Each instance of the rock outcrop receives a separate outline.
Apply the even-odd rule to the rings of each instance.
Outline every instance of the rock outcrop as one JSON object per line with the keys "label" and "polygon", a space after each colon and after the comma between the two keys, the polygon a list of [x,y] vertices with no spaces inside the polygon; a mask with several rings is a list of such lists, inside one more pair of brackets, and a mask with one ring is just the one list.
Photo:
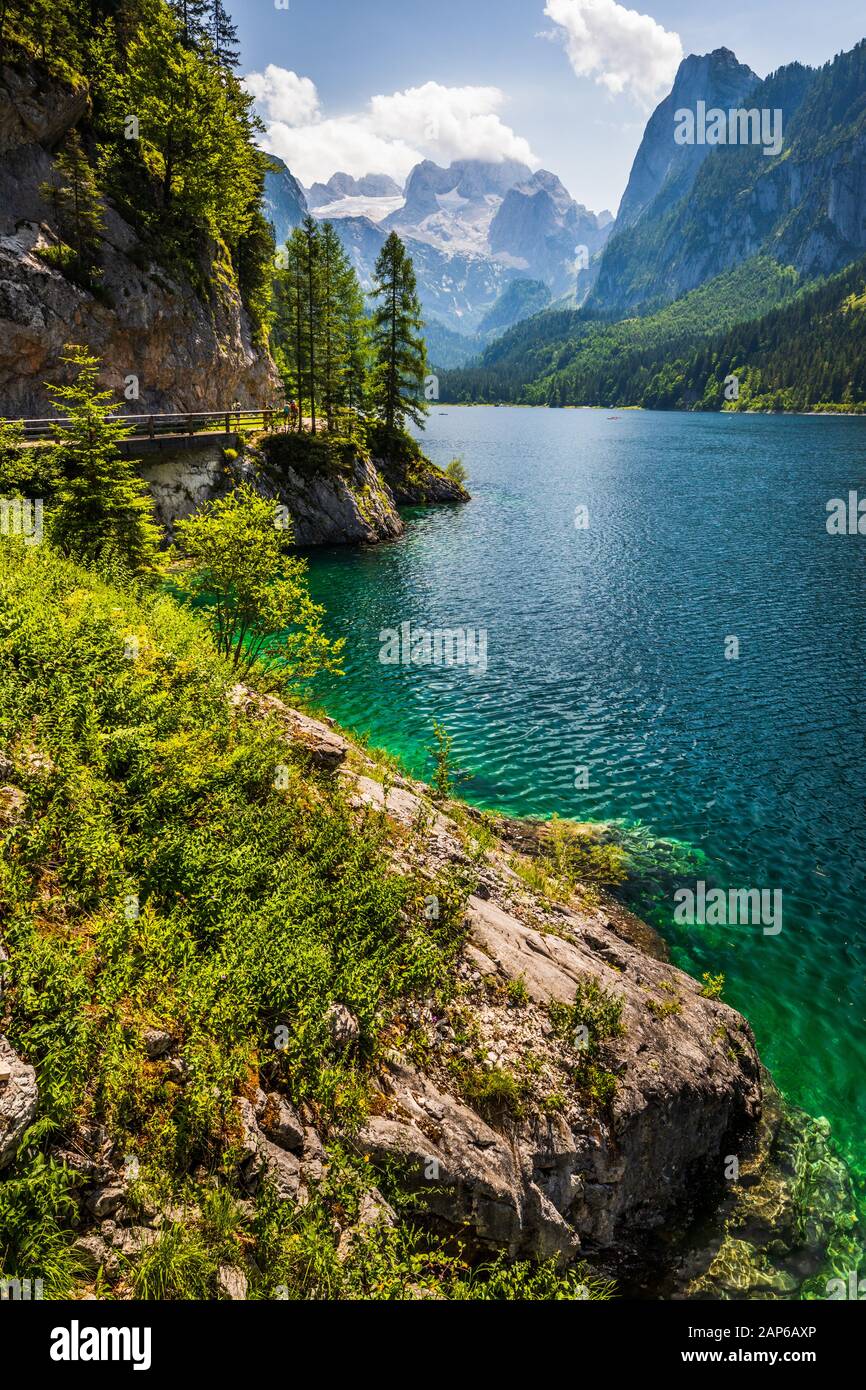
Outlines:
{"label": "rock outcrop", "polygon": [[[694,1297],[794,1297],[805,1278],[817,1281],[831,1259],[857,1259],[844,1170],[826,1147],[818,1121],[800,1145],[796,1120],[779,1116],[778,1096],[760,1066],[748,1023],[646,944],[650,933],[597,892],[579,891],[558,903],[527,886],[522,851],[541,852],[545,838],[538,824],[521,836],[512,820],[480,842],[472,835],[477,813],[430,801],[429,788],[393,773],[383,782],[375,764],[357,747],[348,766],[348,744],[326,724],[239,684],[227,694],[238,717],[274,719],[342,782],[355,815],[375,811],[393,824],[388,849],[397,870],[420,869],[434,887],[444,869],[460,872],[470,886],[454,993],[448,1002],[407,999],[389,1027],[390,1043],[374,1073],[371,1103],[358,1131],[330,1131],[310,1104],[294,1105],[268,1062],[234,1099],[228,1137],[242,1191],[237,1207],[248,1218],[255,1195],[268,1183],[279,1200],[303,1208],[329,1172],[328,1140],[367,1155],[371,1173],[355,1211],[336,1218],[337,1258],[344,1262],[365,1228],[398,1220],[375,1184],[379,1168],[418,1194],[417,1210],[433,1229],[458,1234],[470,1259],[497,1253],[569,1263],[579,1258],[632,1292]],[[202,1212],[156,1207],[129,1191],[131,1176],[100,1126],[84,1127],[52,1154],[78,1176],[77,1252],[84,1269],[116,1276],[153,1243],[166,1225],[199,1223]],[[35,1076],[0,1039],[0,1057],[12,1079],[0,1077],[0,1163],[8,1160],[37,1107]],[[357,1047],[358,1020],[335,998],[326,1016],[333,1047],[344,1053]],[[148,1063],[175,1077],[172,1034],[151,1026],[142,1038]],[[819,1209],[801,1220],[804,1173],[819,1164],[830,1174]],[[218,1272],[218,1297],[244,1299],[246,1271],[228,1264]],[[616,1026],[569,1009],[588,997],[600,1000]],[[586,1069],[576,1018],[588,1016],[594,1071]]]}
{"label": "rock outcrop", "polygon": [[[394,1057],[381,1081],[381,1100],[360,1141],[376,1158],[398,1157],[408,1180],[431,1191],[428,1203],[442,1222],[471,1229],[480,1243],[523,1255],[572,1257],[581,1251],[607,1252],[620,1269],[641,1266],[658,1230],[675,1223],[682,1227],[722,1188],[726,1156],[745,1151],[761,1114],[761,1081],[751,1029],[731,1007],[704,996],[695,980],[627,940],[604,905],[546,906],[516,878],[502,844],[486,854],[477,893],[469,898],[467,941],[461,966],[462,1006],[471,1010],[475,1037],[467,1059],[463,1028],[450,1017],[430,1018],[430,1063],[422,1073],[404,1058]],[[551,1023],[550,1005],[571,1005],[586,984],[599,987],[621,1004],[624,1033],[605,1045],[605,1067],[617,1082],[610,1105],[594,1103],[575,1083],[580,1057]],[[481,1115],[456,1091],[453,1081],[469,1068],[519,1078],[532,1058],[532,1098],[511,1113]],[[423,800],[422,788],[404,782],[384,795],[372,778],[354,779],[357,801],[385,808],[404,827],[416,823]],[[440,813],[431,824],[424,856],[432,866],[458,862],[465,857],[455,825]]]}
{"label": "rock outcrop", "polygon": [[134,232],[113,207],[107,205],[100,258],[103,276],[98,297],[66,277],[50,259],[57,242],[50,228],[51,212],[39,191],[51,174],[53,148],[87,111],[87,91],[55,81],[35,64],[27,68],[0,68],[0,417],[53,415],[43,383],[58,377],[64,343],[80,340],[104,361],[104,384],[122,394],[130,376],[137,378],[136,410],[177,411],[220,409],[238,399],[245,408],[271,403],[278,384],[270,354],[258,345],[237,291],[220,276],[206,298],[147,256]]}
{"label": "rock outcrop", "polygon": [[289,468],[280,478],[278,495],[292,515],[296,543],[301,546],[336,544],[368,544],[394,539],[403,534],[404,525],[397,511],[394,497],[372,460],[358,456],[349,477],[320,475],[307,478]]}
{"label": "rock outcrop", "polygon": [[0,1036],[0,1169],[12,1162],[24,1133],[35,1118],[38,1101],[38,1092],[35,1070],[18,1057],[4,1036]]}

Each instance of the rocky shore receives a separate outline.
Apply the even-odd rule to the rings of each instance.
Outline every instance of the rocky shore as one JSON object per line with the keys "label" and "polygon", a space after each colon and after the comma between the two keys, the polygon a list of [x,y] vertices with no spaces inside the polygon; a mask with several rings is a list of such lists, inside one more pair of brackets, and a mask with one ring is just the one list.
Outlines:
{"label": "rocky shore", "polygon": [[398,506],[457,503],[470,500],[467,490],[427,460],[408,482],[387,458],[376,457],[358,445],[341,469],[304,467],[283,462],[275,465],[272,447],[287,437],[278,435],[241,441],[239,450],[226,451],[221,444],[210,445],[195,453],[184,451],[141,464],[140,471],[152,494],[157,520],[171,538],[175,521],[187,517],[211,499],[221,496],[242,481],[289,510],[297,546],[376,544],[401,537],[406,527]]}
{"label": "rocky shore", "polygon": [[[396,869],[420,855],[432,882],[444,866],[457,866],[470,880],[457,999],[443,1010],[432,1002],[407,1020],[405,1047],[398,1031],[377,1080],[370,1114],[352,1141],[377,1166],[397,1163],[408,1186],[425,1190],[432,1221],[457,1232],[475,1249],[568,1262],[582,1256],[625,1283],[650,1286],[671,1274],[674,1242],[731,1196],[731,1158],[746,1168],[758,1152],[765,1090],[751,1030],[743,1018],[652,949],[653,932],[598,892],[577,893],[568,901],[552,903],[527,886],[514,845],[521,822],[492,823],[483,853],[478,852],[473,819],[459,803],[436,804],[426,786],[388,773],[333,728],[241,685],[229,695],[239,718],[279,720],[288,742],[305,749],[313,766],[342,780],[359,814],[371,806],[385,816]],[[263,1077],[237,1098],[237,1121],[249,1192],[270,1177],[283,1201],[303,1204],[328,1169],[326,1144],[337,1136],[317,1131],[311,1110],[295,1106]],[[153,1240],[165,1214],[136,1214],[127,1199],[129,1176],[98,1126],[65,1141],[57,1157],[76,1169],[82,1179],[77,1242],[82,1259],[95,1271]],[[38,1106],[34,1072],[4,1041],[0,1045],[0,1162],[8,1165]],[[611,1085],[593,1095],[580,1053],[585,1041],[561,1022],[580,997],[609,1001],[618,1025],[592,1039],[593,1054]],[[711,1287],[724,1241],[720,1234],[702,1260],[693,1253],[687,1280],[699,1291]],[[183,1067],[170,1034],[149,1039],[147,1054],[183,1083]],[[331,1019],[334,1037],[348,1046],[358,1025],[338,1003]],[[362,1220],[389,1222],[389,1209],[373,1195]],[[22,815],[11,769],[4,814]]]}

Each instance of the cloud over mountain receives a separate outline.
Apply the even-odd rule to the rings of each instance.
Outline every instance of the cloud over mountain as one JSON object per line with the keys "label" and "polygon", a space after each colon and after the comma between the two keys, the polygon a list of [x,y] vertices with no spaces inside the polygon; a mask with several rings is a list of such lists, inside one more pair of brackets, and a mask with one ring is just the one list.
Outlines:
{"label": "cloud over mountain", "polygon": [[448,163],[459,157],[490,161],[517,160],[535,168],[539,162],[526,141],[505,124],[498,113],[506,98],[496,87],[447,87],[434,81],[388,95],[374,95],[361,112],[332,117],[325,115],[313,81],[271,63],[263,72],[251,72],[244,80],[266,125],[265,147],[285,161],[306,186],[328,179],[337,169],[359,177],[372,171],[388,174],[402,183],[412,167],[425,157]]}
{"label": "cloud over mountain", "polygon": [[678,34],[667,31],[652,17],[624,7],[613,0],[547,0],[544,13],[561,28],[553,34],[562,40],[574,72],[578,77],[591,77],[614,95],[627,92],[645,107],[652,106],[670,87],[684,53]]}

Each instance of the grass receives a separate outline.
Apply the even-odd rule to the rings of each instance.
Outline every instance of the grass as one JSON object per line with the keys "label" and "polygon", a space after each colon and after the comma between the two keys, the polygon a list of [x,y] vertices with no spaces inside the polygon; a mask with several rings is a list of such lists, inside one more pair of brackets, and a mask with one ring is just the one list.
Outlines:
{"label": "grass", "polygon": [[[0,746],[26,799],[24,818],[0,821],[0,919],[9,956],[0,1006],[0,1029],[39,1075],[40,1111],[32,1133],[0,1184],[0,1267],[7,1277],[42,1277],[49,1298],[97,1288],[100,1297],[215,1298],[220,1265],[235,1265],[248,1276],[251,1298],[568,1297],[574,1278],[535,1266],[497,1263],[481,1276],[459,1252],[427,1231],[420,1213],[402,1209],[395,1227],[372,1227],[338,1255],[339,1230],[378,1175],[351,1154],[351,1137],[365,1116],[395,1028],[411,1047],[413,1001],[448,1003],[457,993],[455,966],[463,946],[466,881],[453,867],[433,880],[393,868],[387,819],[351,805],[339,779],[315,771],[283,741],[279,727],[235,714],[226,695],[234,679],[198,618],[165,594],[117,587],[40,546],[0,541]],[[79,1178],[55,1154],[95,1125],[104,1131],[115,1161],[135,1162],[139,1174],[127,1201],[140,1221],[153,1209],[167,1214],[154,1242],[95,1277],[85,1275],[74,1249]],[[326,1176],[305,1207],[278,1201],[266,1184],[251,1205],[241,1179],[237,1097],[258,1084],[305,1106],[330,1149]],[[522,1083],[504,1070],[469,1079],[477,1104],[491,1113],[521,1113]],[[351,1047],[335,1044],[326,1020],[331,1003],[343,1003],[359,1022]],[[151,1060],[144,1036],[153,1027],[172,1035],[170,1054]],[[423,909],[431,891],[438,897],[439,915],[431,921]],[[508,988],[512,1007],[524,1004],[520,981]],[[170,1216],[179,1203],[194,1214],[181,1221]]]}
{"label": "grass", "polygon": [[590,1107],[604,1107],[610,1104],[617,1091],[617,1077],[604,1067],[605,1044],[626,1034],[622,1019],[623,1001],[606,990],[597,979],[590,978],[578,984],[574,1002],[570,1005],[554,1002],[548,1006],[548,1015],[562,1042],[571,1048],[575,1059],[572,1070],[572,1079],[579,1094]]}

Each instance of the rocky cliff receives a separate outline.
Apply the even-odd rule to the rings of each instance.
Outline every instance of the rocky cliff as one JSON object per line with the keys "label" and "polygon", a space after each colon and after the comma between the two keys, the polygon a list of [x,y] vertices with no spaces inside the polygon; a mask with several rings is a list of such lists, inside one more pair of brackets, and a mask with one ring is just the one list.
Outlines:
{"label": "rocky cliff", "polygon": [[[806,281],[838,271],[866,251],[866,159],[862,115],[866,91],[866,45],[866,40],[816,71],[795,62],[759,81],[726,50],[684,60],[671,95],[653,113],[635,162],[614,233],[605,248],[589,305],[600,310],[624,314],[670,301],[761,253],[797,270]],[[769,114],[781,130],[781,150],[767,153],[756,144],[675,144],[673,115],[678,108],[694,110],[698,99],[725,111],[737,107]]]}
{"label": "rocky cliff", "polygon": [[53,150],[88,110],[88,91],[52,79],[35,64],[0,68],[0,416],[43,416],[51,413],[43,382],[56,376],[64,343],[81,341],[105,361],[104,384],[128,396],[142,412],[217,409],[237,400],[247,407],[270,402],[278,384],[269,353],[258,343],[233,282],[215,276],[207,293],[152,261],[131,228],[110,204],[106,209],[100,257],[103,274],[98,295],[67,278],[51,258],[57,243],[51,212],[40,191],[51,172]]}
{"label": "rocky cliff", "polygon": [[461,502],[470,498],[464,487],[425,460],[410,474],[388,457],[372,457],[364,448],[342,445],[339,466],[327,462],[328,444],[326,437],[287,436],[278,434],[247,441],[234,435],[227,441],[207,442],[143,459],[138,469],[153,497],[156,518],[171,539],[175,523],[243,481],[289,509],[296,542],[299,546],[374,544],[399,538],[405,529],[397,506]]}

